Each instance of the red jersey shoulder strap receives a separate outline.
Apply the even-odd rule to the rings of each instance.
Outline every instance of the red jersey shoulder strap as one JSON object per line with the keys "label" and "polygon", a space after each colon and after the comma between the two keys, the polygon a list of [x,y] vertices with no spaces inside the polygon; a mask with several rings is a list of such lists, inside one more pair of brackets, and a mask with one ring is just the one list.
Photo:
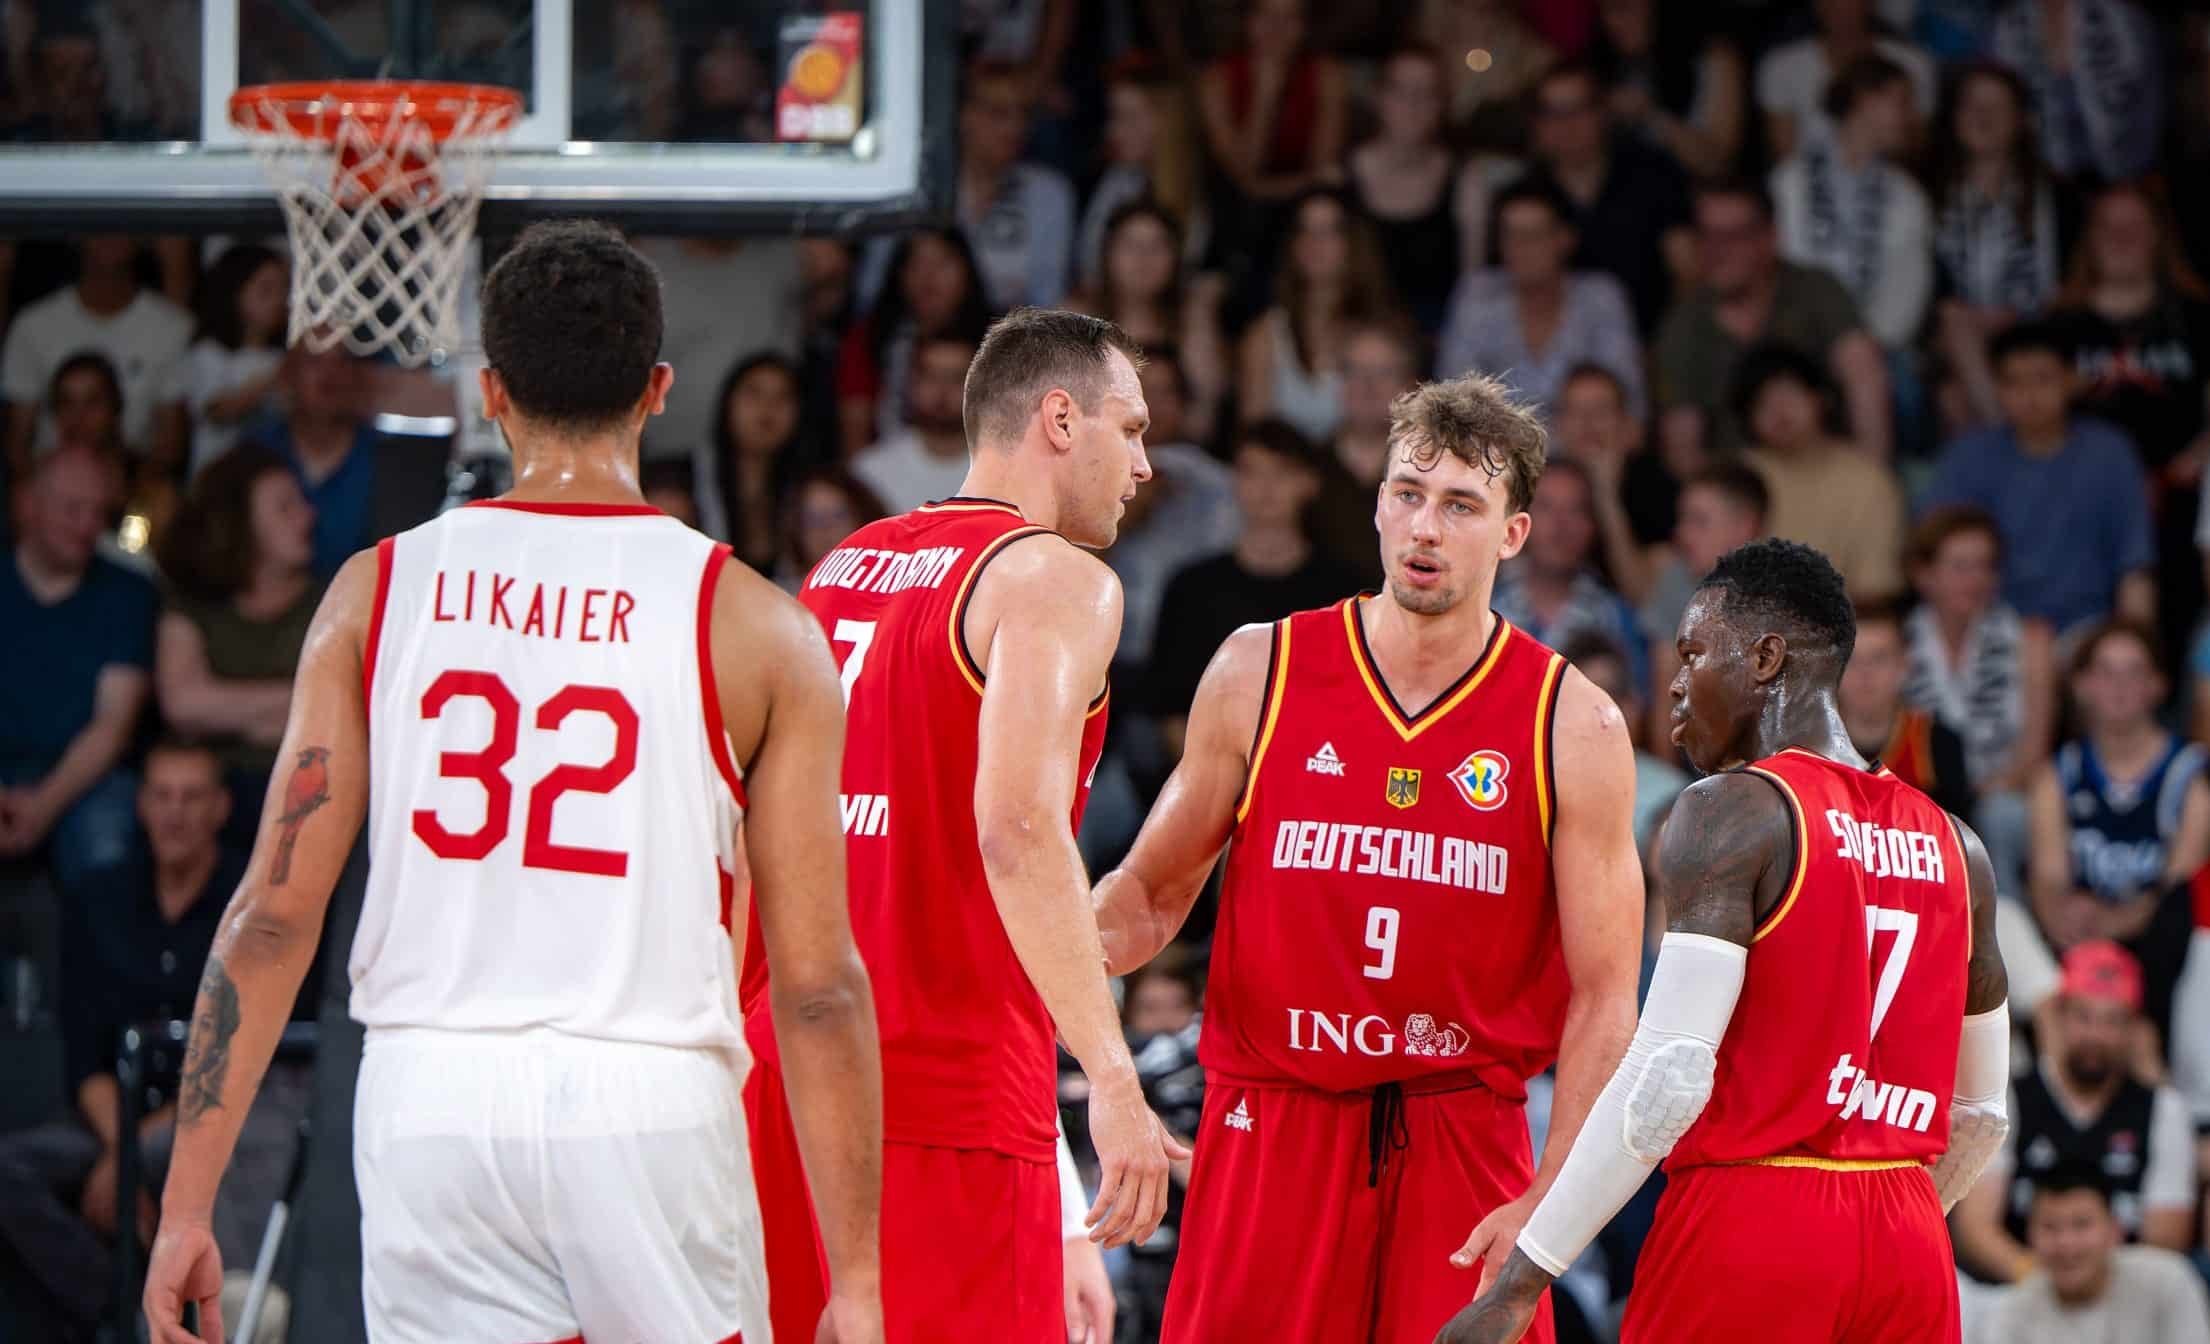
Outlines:
{"label": "red jersey shoulder strap", "polygon": [[[978,696],[984,692],[985,670],[973,657],[964,636],[964,618],[975,583],[985,568],[1012,542],[1031,536],[1058,534],[1043,526],[1020,523],[1004,530],[984,543],[965,573],[950,604],[947,633],[955,665],[963,678]],[[953,508],[958,506],[948,505],[931,507]]]}
{"label": "red jersey shoulder strap", "polygon": [[1271,628],[1271,647],[1267,674],[1261,690],[1259,716],[1247,762],[1246,777],[1235,807],[1235,820],[1239,826],[1247,816],[1254,796],[1257,779],[1277,724],[1288,679],[1289,663],[1298,616],[1291,616],[1274,622]]}

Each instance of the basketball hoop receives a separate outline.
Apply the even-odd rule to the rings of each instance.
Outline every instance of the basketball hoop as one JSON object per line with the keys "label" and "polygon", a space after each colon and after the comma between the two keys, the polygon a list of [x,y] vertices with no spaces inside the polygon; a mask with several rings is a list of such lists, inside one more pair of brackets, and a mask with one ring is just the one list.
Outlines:
{"label": "basketball hoop", "polygon": [[412,368],[459,349],[458,293],[489,171],[521,112],[521,95],[497,86],[405,81],[336,81],[240,87],[229,99],[229,114],[263,167],[283,206],[293,256],[289,337],[319,352],[341,344],[360,355],[386,351]]}

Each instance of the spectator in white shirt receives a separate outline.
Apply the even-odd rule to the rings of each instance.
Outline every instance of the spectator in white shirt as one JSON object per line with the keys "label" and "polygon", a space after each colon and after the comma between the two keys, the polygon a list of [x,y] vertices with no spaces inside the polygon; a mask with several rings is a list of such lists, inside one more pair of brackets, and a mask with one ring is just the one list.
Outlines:
{"label": "spectator in white shirt", "polygon": [[664,412],[651,422],[643,439],[646,458],[699,458],[710,454],[715,441],[715,420],[721,409],[720,382],[725,372],[751,356],[765,352],[795,357],[802,321],[800,269],[796,242],[783,239],[650,238],[637,240],[638,251],[660,272],[665,316],[661,358],[681,371],[666,399]]}
{"label": "spectator in white shirt", "polygon": [[178,391],[193,419],[189,466],[194,475],[233,446],[247,422],[279,410],[277,395],[287,344],[289,267],[281,254],[258,243],[240,243],[227,249],[201,281],[196,333],[180,367]]}
{"label": "spectator in white shirt", "polygon": [[993,307],[1056,306],[1067,294],[1075,238],[1076,217],[1073,189],[1060,173],[1043,165],[1019,161],[1029,130],[1034,95],[1020,69],[983,62],[968,71],[959,121],[959,159],[956,209],[958,221],[977,257],[986,296]]}
{"label": "spectator in white shirt", "polygon": [[874,443],[853,461],[851,470],[877,494],[889,512],[898,513],[956,495],[970,465],[963,421],[964,382],[977,345],[962,334],[920,338],[914,347],[907,391],[906,427]]}
{"label": "spectator in white shirt", "polygon": [[2036,1273],[2000,1294],[1975,1325],[1972,1344],[2210,1344],[2210,1307],[2203,1283],[2183,1256],[2159,1247],[2124,1244],[2124,1232],[2114,1212],[2109,1180],[2093,1163],[2067,1163],[2036,1177],[2027,1233]]}
{"label": "spectator in white shirt", "polygon": [[1833,79],[1824,103],[1836,126],[1831,136],[1810,139],[1774,171],[1772,184],[1782,256],[1800,264],[1821,266],[1833,273],[1855,300],[1873,336],[1891,352],[1912,345],[1927,311],[1933,291],[1932,216],[1925,193],[1894,160],[1908,145],[1912,132],[1911,88],[1905,68],[1883,55],[1873,53],[1854,60]]}
{"label": "spectator in white shirt", "polygon": [[1528,179],[1509,187],[1496,198],[1494,230],[1503,266],[1471,272],[1458,284],[1441,334],[1436,373],[1442,379],[1477,371],[1499,377],[1549,421],[1571,370],[1591,363],[1614,374],[1625,392],[1630,415],[1639,418],[1645,413],[1641,353],[1627,293],[1616,278],[1598,271],[1569,271],[1566,264],[1578,245],[1571,204],[1560,189],[1541,179]]}
{"label": "spectator in white shirt", "polygon": [[1787,156],[1811,139],[1831,129],[1823,104],[1830,79],[1851,61],[1866,54],[1880,53],[1907,70],[1914,90],[1917,114],[1923,118],[1933,114],[1938,88],[1936,69],[1929,55],[1912,44],[1880,33],[1876,28],[1873,0],[1814,0],[1818,33],[1772,48],[1757,65],[1755,97],[1765,116],[1770,145],[1776,159]]}
{"label": "spectator in white shirt", "polygon": [[137,240],[126,235],[96,235],[80,243],[80,272],[75,284],[25,308],[15,320],[0,351],[0,392],[10,404],[6,443],[10,460],[20,474],[36,441],[52,443],[52,421],[44,415],[43,396],[54,373],[65,360],[81,351],[94,350],[106,357],[118,373],[124,396],[123,438],[129,451],[165,472],[182,464],[187,424],[184,408],[173,396],[176,370],[191,337],[191,319],[179,306],[140,286],[136,274]]}

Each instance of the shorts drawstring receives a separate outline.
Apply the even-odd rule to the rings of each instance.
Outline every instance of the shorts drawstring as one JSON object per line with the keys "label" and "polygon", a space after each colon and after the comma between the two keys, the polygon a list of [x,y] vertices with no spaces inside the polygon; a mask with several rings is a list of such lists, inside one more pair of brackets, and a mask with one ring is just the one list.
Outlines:
{"label": "shorts drawstring", "polygon": [[1409,1136],[1404,1114],[1404,1092],[1401,1084],[1392,1082],[1379,1085],[1373,1091],[1370,1103],[1369,1136],[1369,1188],[1377,1188],[1390,1151],[1402,1151],[1408,1147]]}

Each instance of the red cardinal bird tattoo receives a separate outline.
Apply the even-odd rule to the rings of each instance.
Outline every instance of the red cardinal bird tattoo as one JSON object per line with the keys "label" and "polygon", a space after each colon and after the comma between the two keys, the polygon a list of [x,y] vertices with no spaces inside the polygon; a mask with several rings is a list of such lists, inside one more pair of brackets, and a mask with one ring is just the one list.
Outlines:
{"label": "red cardinal bird tattoo", "polygon": [[322,747],[300,749],[295,767],[288,781],[278,819],[280,830],[269,878],[271,885],[281,885],[286,882],[298,833],[306,818],[329,800],[327,768],[329,749]]}

